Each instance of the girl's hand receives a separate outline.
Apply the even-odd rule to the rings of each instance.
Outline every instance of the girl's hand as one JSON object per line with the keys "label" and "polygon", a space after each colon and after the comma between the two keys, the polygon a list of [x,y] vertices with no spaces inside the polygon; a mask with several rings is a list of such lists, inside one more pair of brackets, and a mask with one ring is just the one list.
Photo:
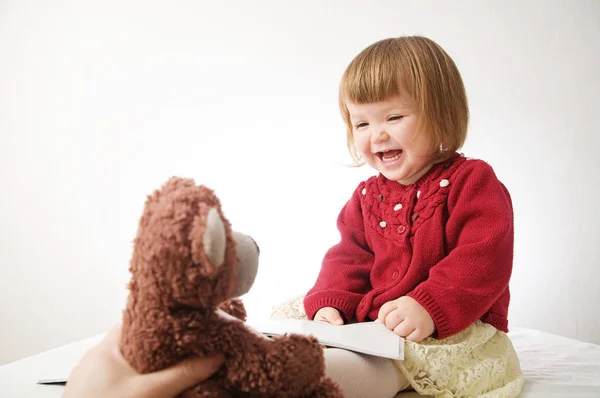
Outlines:
{"label": "girl's hand", "polygon": [[344,322],[338,310],[334,308],[330,307],[322,307],[315,315],[314,320],[320,322],[328,323],[334,325],[342,325]]}
{"label": "girl's hand", "polygon": [[430,315],[417,301],[407,295],[386,303],[380,308],[377,320],[400,336],[406,338],[406,340],[418,343],[433,334],[435,330],[435,325]]}

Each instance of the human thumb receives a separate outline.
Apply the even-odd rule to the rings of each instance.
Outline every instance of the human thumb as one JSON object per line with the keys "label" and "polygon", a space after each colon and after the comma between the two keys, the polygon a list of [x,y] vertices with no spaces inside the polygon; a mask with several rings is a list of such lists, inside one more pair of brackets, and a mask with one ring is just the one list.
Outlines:
{"label": "human thumb", "polygon": [[220,355],[213,357],[209,357],[189,359],[171,367],[160,371],[143,375],[139,382],[144,384],[149,398],[171,398],[178,395],[187,389],[208,379],[222,366],[224,360]]}

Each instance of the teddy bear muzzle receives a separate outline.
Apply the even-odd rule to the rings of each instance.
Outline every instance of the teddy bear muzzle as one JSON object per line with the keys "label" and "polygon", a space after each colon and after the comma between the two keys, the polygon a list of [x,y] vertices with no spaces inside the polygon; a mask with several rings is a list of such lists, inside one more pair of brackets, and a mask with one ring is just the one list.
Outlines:
{"label": "teddy bear muzzle", "polygon": [[232,233],[237,244],[237,250],[239,261],[237,269],[237,282],[232,297],[239,297],[247,293],[251,288],[255,280],[257,274],[258,268],[259,255],[260,251],[258,246],[254,240],[249,236],[239,232],[235,231]]}

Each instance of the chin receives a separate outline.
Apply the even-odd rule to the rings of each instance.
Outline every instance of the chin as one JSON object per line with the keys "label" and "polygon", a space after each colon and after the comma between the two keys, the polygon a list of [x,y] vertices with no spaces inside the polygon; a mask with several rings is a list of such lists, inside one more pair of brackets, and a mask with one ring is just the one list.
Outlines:
{"label": "chin", "polygon": [[396,181],[405,180],[407,177],[404,175],[399,173],[389,172],[381,172],[381,174],[389,180]]}

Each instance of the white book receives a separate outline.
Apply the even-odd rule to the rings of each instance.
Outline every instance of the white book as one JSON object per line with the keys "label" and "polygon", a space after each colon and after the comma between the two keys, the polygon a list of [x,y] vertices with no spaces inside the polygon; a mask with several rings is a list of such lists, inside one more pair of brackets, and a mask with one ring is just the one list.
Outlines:
{"label": "white book", "polygon": [[308,320],[288,319],[253,322],[249,320],[249,326],[267,336],[279,336],[291,333],[314,336],[323,346],[334,347],[376,356],[399,360],[404,360],[404,338],[399,336],[379,322],[367,322],[338,325],[334,325]]}

